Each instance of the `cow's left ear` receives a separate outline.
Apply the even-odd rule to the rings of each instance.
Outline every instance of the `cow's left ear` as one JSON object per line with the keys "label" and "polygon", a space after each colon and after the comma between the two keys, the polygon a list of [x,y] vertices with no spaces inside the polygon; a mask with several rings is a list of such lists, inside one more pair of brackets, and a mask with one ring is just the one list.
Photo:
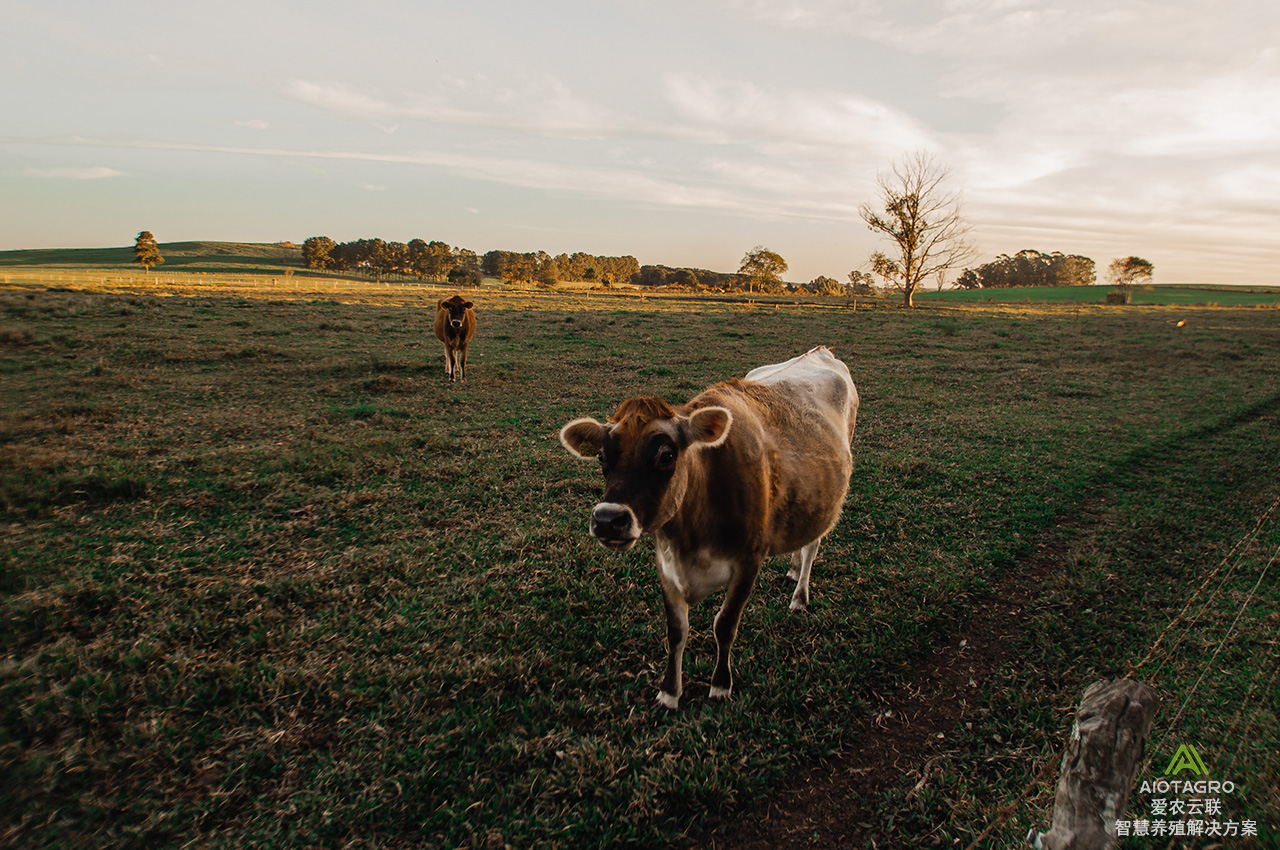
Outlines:
{"label": "cow's left ear", "polygon": [[573,455],[580,458],[594,458],[603,446],[609,426],[590,418],[580,418],[567,423],[559,433],[560,442]]}
{"label": "cow's left ear", "polygon": [[707,407],[696,410],[681,424],[681,428],[691,448],[709,448],[719,446],[727,439],[732,423],[732,413],[724,407]]}
{"label": "cow's left ear", "polygon": [[472,309],[474,305],[472,301],[466,301],[463,305],[464,309]]}

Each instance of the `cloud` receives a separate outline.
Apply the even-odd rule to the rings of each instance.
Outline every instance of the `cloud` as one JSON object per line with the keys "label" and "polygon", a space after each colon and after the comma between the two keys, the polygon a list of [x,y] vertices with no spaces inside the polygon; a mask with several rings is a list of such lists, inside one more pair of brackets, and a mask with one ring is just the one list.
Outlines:
{"label": "cloud", "polygon": [[[44,144],[153,150],[166,150],[245,156],[376,163],[421,166],[439,169],[462,177],[551,192],[567,192],[631,204],[710,209],[739,215],[760,216],[762,205],[758,189],[744,182],[724,179],[723,175],[736,167],[722,162],[708,163],[703,177],[669,178],[622,168],[576,163],[563,163],[520,157],[425,150],[384,153],[349,150],[316,150],[180,143],[157,140],[111,141],[76,136],[44,140]],[[770,215],[803,217],[829,214],[806,198],[792,198],[779,194],[770,198]],[[363,183],[362,188],[379,190],[375,184]]]}
{"label": "cloud", "polygon": [[553,78],[545,76],[524,81],[519,86],[495,87],[482,77],[473,80],[449,79],[434,92],[412,92],[391,96],[355,88],[342,82],[294,80],[285,85],[284,92],[287,96],[318,109],[349,119],[365,122],[391,134],[404,121],[419,121],[443,124],[519,130],[533,135],[580,140],[595,140],[614,137],[624,132],[627,121],[609,110],[592,105],[574,96],[564,84]]}
{"label": "cloud", "polygon": [[781,143],[846,149],[854,145],[861,154],[895,153],[929,146],[933,140],[926,126],[906,113],[874,99],[855,94],[835,91],[817,92],[763,87],[750,83],[671,73],[663,77],[667,99],[685,123],[684,130],[688,136],[700,136],[703,141],[717,143]]}
{"label": "cloud", "polygon": [[27,176],[55,179],[90,180],[109,178],[124,176],[126,172],[103,166],[95,167],[66,167],[44,168],[31,168],[24,171]]}
{"label": "cloud", "polygon": [[1260,3],[1223,7],[1212,0],[1180,0],[1156,5],[1146,0],[1076,0],[1068,6],[1039,0],[910,0],[903,2],[838,2],[834,0],[720,0],[761,23],[796,29],[836,31],[893,49],[910,61],[915,55],[952,64],[951,72],[937,81],[937,93],[999,105],[1002,117],[981,134],[938,134],[934,141],[966,188],[967,209],[985,243],[994,253],[1035,246],[1071,250],[1087,244],[1120,253],[1162,243],[1186,262],[1221,245],[1274,255],[1280,246],[1273,224],[1280,211],[1275,189],[1280,168],[1280,114],[1268,107],[1280,100],[1280,7]]}
{"label": "cloud", "polygon": [[[516,186],[603,195],[633,202],[748,210],[755,216],[764,208],[780,215],[856,216],[848,193],[873,177],[866,163],[886,163],[904,151],[934,146],[933,135],[920,121],[875,99],[837,91],[811,92],[687,74],[668,73],[659,78],[663,99],[672,114],[640,120],[586,104],[552,80],[533,84],[528,97],[486,88],[487,96],[457,106],[447,97],[418,95],[392,99],[339,83],[291,82],[290,95],[325,111],[381,128],[416,121],[510,129],[537,136],[624,141],[644,152],[634,156],[616,144],[604,153],[614,161],[608,166],[538,160],[537,155],[516,159],[484,155],[480,145],[472,145],[466,158],[431,153],[431,162],[459,173]],[[481,78],[473,82],[454,81],[458,91],[473,93],[488,84]],[[668,142],[684,143],[681,148],[663,147]]]}
{"label": "cloud", "polygon": [[258,118],[233,121],[233,125],[258,131],[262,131],[267,129],[271,126],[268,121]]}

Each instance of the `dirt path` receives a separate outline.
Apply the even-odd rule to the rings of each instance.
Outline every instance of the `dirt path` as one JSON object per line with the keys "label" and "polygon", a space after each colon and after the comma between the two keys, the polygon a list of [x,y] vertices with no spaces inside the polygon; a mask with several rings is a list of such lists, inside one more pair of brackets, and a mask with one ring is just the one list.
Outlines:
{"label": "dirt path", "polygon": [[1026,628],[1028,607],[1046,578],[1059,570],[1065,553],[1059,528],[1032,554],[1020,560],[993,589],[991,595],[951,640],[918,666],[910,683],[887,697],[878,713],[850,729],[849,738],[858,742],[856,749],[800,772],[765,805],[718,836],[712,845],[717,850],[778,850],[782,848],[884,848],[932,846],[927,836],[886,834],[875,823],[874,815],[863,808],[881,789],[901,785],[904,776],[918,777],[917,789],[929,781],[933,763],[953,731],[969,716],[986,678],[1010,657],[1010,643]]}

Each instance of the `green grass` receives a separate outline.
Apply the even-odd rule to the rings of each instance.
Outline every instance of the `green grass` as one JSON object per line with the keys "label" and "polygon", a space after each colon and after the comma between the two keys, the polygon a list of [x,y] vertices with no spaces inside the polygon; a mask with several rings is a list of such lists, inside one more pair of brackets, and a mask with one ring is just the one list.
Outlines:
{"label": "green grass", "polygon": [[[1208,306],[1280,306],[1280,287],[1242,287],[1203,285],[1157,285],[1133,290],[1132,305]],[[1100,304],[1112,287],[1103,285],[1080,287],[1027,287],[1000,289],[962,290],[917,293],[915,297],[923,303],[1077,303]]]}
{"label": "green grass", "polygon": [[[301,267],[301,248],[297,245],[197,241],[159,244],[164,263],[156,269],[180,269],[184,271],[234,271],[243,269],[264,270]],[[0,268],[53,266],[60,267],[136,267],[132,245],[114,248],[0,250]]]}
{"label": "green grass", "polygon": [[[797,768],[859,744],[851,729],[1041,544],[1063,547],[1070,568],[1037,589],[1031,627],[961,725],[933,782],[913,796],[914,774],[873,802],[875,825],[906,844],[968,842],[1070,732],[1069,710],[1089,681],[1126,672],[1181,609],[1189,593],[1280,494],[1280,313],[1271,310],[1045,309],[887,310],[763,309],[731,303],[494,294],[478,304],[480,325],[465,385],[446,384],[430,323],[434,295],[382,304],[30,292],[0,293],[0,592],[0,833],[14,847],[535,847],[700,846],[768,797]],[[735,699],[720,707],[705,699],[714,656],[710,602],[693,611],[686,704],[673,715],[652,708],[663,655],[662,607],[650,547],[613,555],[589,542],[585,519],[601,488],[595,466],[568,458],[555,439],[558,426],[578,415],[605,416],[625,396],[648,392],[681,402],[705,386],[826,343],[848,362],[863,397],[848,506],[814,568],[812,611],[790,615],[782,561],[768,563],[742,622]],[[1169,740],[1193,740],[1209,763],[1250,784],[1239,810],[1276,823],[1280,695],[1261,684],[1276,669],[1280,584],[1266,583],[1252,600],[1207,684],[1191,693],[1207,654],[1280,541],[1276,524],[1266,527],[1206,615],[1150,677],[1170,706],[1194,698]],[[988,846],[1012,847],[1031,824],[1046,828],[1043,794]]]}

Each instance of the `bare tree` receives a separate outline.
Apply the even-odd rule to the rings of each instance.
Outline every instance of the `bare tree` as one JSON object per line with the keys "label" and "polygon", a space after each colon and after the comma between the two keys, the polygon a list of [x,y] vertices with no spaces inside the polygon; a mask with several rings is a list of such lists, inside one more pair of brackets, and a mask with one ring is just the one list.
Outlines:
{"label": "bare tree", "polygon": [[921,151],[906,157],[890,173],[878,175],[883,214],[864,203],[860,209],[860,215],[871,230],[889,237],[894,244],[891,256],[877,250],[870,258],[871,271],[904,292],[904,307],[913,307],[913,294],[925,280],[961,266],[975,253],[967,237],[971,228],[960,214],[960,193],[948,191],[944,185],[951,171],[936,162],[932,154]]}

